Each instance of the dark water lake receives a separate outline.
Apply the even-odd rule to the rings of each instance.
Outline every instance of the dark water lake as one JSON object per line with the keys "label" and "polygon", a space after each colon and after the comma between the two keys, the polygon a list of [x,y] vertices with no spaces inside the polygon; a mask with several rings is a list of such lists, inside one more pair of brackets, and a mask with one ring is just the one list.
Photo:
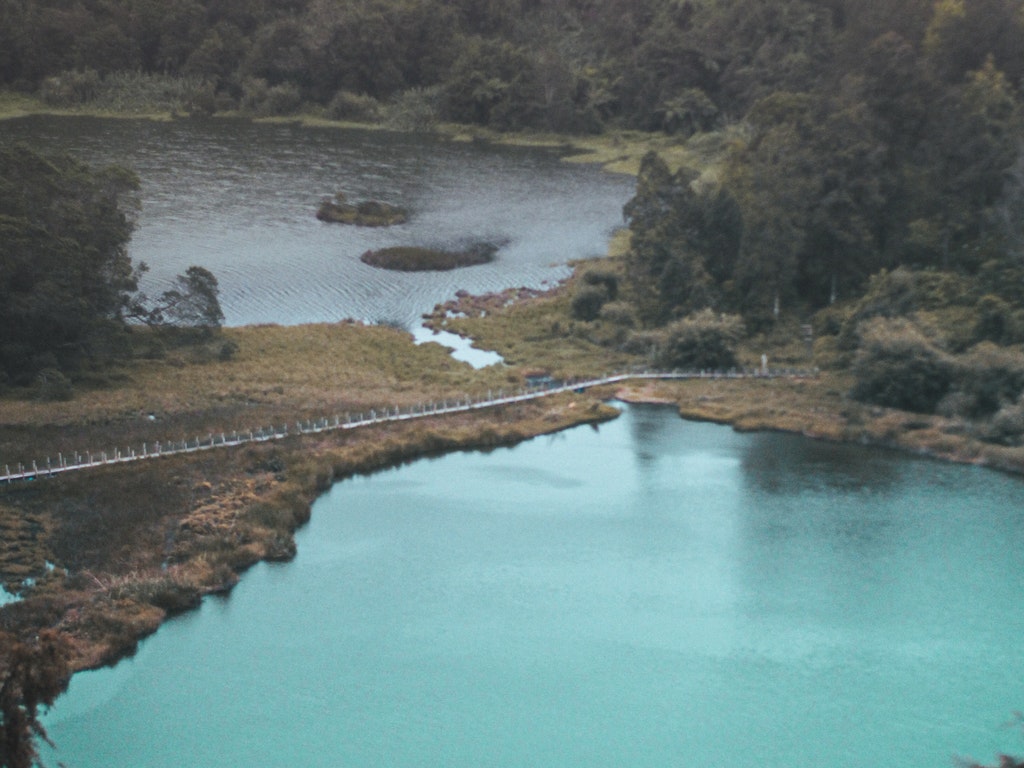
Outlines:
{"label": "dark water lake", "polygon": [[[46,720],[59,749],[47,762],[77,768],[216,766],[435,767],[727,766],[761,768],[819,765],[920,767],[951,765],[955,754],[991,761],[1001,751],[1024,753],[1024,737],[1006,723],[1023,706],[1024,482],[997,473],[773,434],[738,434],[725,427],[685,422],[663,407],[627,407],[622,417],[597,429],[582,427],[489,453],[453,454],[342,482],[316,502],[293,563],[255,566],[228,598],[207,599],[199,610],[171,621],[118,667],[78,675]],[[432,138],[227,121],[162,123],[85,119],[28,118],[0,123],[0,143],[27,140],[95,162],[125,162],[142,177],[143,208],[131,255],[150,264],[150,291],[195,262],[217,273],[228,323],[331,321],[347,317],[417,326],[420,314],[462,289],[476,293],[522,285],[540,287],[565,277],[569,260],[601,255],[633,189],[633,180],[561,161],[554,152],[447,143]],[[363,250],[395,245],[449,246],[483,238],[503,243],[494,264],[432,275],[381,272],[358,261]],[[415,214],[409,224],[377,231],[323,224],[313,217],[320,198],[338,192],[405,205]]]}
{"label": "dark water lake", "polygon": [[911,767],[950,766],[956,754],[991,760],[997,752],[1024,748],[1018,731],[1001,727],[1021,705],[1024,562],[1024,483],[990,472],[772,434],[738,434],[723,426],[684,422],[662,407],[629,407],[621,418],[596,430],[586,426],[490,453],[454,454],[339,483],[316,503],[292,564],[256,566],[228,598],[207,600],[199,611],[171,621],[117,669],[79,674],[47,722],[70,768],[125,766],[381,766],[471,768],[482,766],[732,766],[746,768],[822,765]]}
{"label": "dark water lake", "polygon": [[[40,149],[68,151],[91,164],[119,163],[135,170],[141,178],[142,212],[129,250],[134,260],[147,262],[151,269],[143,288],[155,294],[193,263],[209,268],[218,278],[226,324],[330,322],[346,318],[418,327],[421,314],[463,289],[475,294],[523,285],[539,289],[568,276],[571,260],[605,255],[610,233],[623,224],[622,207],[635,191],[633,178],[604,172],[597,167],[564,162],[556,152],[456,143],[427,136],[224,120],[164,122],[39,116],[0,122],[0,144],[23,140]],[[358,259],[367,250],[403,245],[459,249],[479,240],[502,245],[492,263],[445,272],[405,273],[372,268]],[[413,214],[406,224],[384,228],[368,228],[322,223],[314,217],[321,199],[342,190],[351,202],[373,198],[405,207]]]}

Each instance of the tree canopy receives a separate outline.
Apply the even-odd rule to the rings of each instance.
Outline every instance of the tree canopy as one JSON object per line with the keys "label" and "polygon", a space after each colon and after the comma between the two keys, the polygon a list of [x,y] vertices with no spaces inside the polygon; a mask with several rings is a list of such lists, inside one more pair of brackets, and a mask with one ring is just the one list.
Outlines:
{"label": "tree canopy", "polygon": [[137,287],[138,273],[127,254],[127,244],[133,231],[137,177],[117,166],[94,170],[67,155],[46,158],[21,145],[0,151],[0,374],[18,383],[46,368],[76,369],[85,359],[109,357],[113,338],[123,325],[124,314]]}
{"label": "tree canopy", "polygon": [[[644,158],[634,198],[624,209],[634,237],[629,261],[636,294],[648,302],[647,319],[663,319],[707,307],[741,312],[756,324],[770,321],[783,308],[809,313],[839,299],[859,297],[872,273],[899,267],[948,270],[975,277],[980,273],[1019,274],[1022,250],[1019,225],[1022,133],[1020,92],[990,56],[950,85],[899,37],[889,32],[874,40],[860,70],[847,72],[836,88],[774,92],[752,104],[713,184],[685,168],[673,173],[655,156]],[[1009,301],[1019,300],[1015,279],[999,285],[990,281],[989,291]],[[924,109],[926,100],[938,106]]]}
{"label": "tree canopy", "polygon": [[[123,71],[198,78],[196,104],[260,107],[259,102],[287,92],[292,109],[303,102],[324,107],[341,94],[364,96],[385,103],[416,89],[440,89],[439,118],[506,128],[588,131],[617,126],[685,135],[741,118],[758,102],[776,93],[833,93],[851,73],[874,77],[879,98],[926,70],[941,84],[955,86],[990,59],[1017,89],[1024,73],[1022,0],[559,0],[550,3],[531,0],[297,0],[242,3],[235,0],[132,0],[118,4],[102,0],[22,0],[0,4],[0,84],[28,90],[40,89],[59,101],[86,99],[107,76]],[[888,34],[894,46],[879,49],[875,43]]]}
{"label": "tree canopy", "polygon": [[56,382],[88,365],[105,365],[125,353],[124,334],[132,321],[159,326],[218,328],[223,320],[216,278],[204,268],[193,266],[175,280],[175,284],[152,303],[137,288],[146,266],[133,264],[127,251],[138,207],[138,179],[133,173],[117,166],[95,169],[67,155],[44,156],[22,145],[0,150],[0,380],[24,386],[40,378],[43,384]]}

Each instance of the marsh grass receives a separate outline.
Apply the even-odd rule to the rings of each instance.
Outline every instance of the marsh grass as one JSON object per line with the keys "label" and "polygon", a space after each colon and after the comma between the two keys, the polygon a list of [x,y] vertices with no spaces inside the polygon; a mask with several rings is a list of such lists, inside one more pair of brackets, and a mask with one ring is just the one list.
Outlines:
{"label": "marsh grass", "polygon": [[[8,391],[0,401],[0,463],[56,458],[58,453],[95,451],[192,438],[209,434],[283,425],[307,419],[357,413],[384,406],[407,406],[454,395],[476,393],[501,385],[500,371],[474,371],[470,365],[452,359],[447,350],[438,344],[414,345],[410,334],[394,328],[342,323],[299,326],[261,326],[223,329],[222,338],[238,346],[230,360],[192,358],[187,350],[172,350],[160,359],[133,359],[103,386],[76,385],[76,395],[71,401],[41,402],[29,392]],[[141,345],[149,331],[138,330]]]}

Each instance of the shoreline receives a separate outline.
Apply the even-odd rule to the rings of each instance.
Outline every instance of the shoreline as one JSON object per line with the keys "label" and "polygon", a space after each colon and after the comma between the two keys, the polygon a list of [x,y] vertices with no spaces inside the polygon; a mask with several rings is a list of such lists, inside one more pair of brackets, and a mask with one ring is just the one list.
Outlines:
{"label": "shoreline", "polygon": [[[496,413],[470,412],[427,417],[420,421],[383,423],[361,432],[293,436],[278,444],[228,448],[220,458],[186,456],[161,458],[145,470],[143,481],[154,479],[166,487],[187,483],[192,506],[183,514],[161,514],[160,523],[170,541],[157,550],[138,542],[133,554],[139,567],[120,577],[84,570],[75,574],[55,572],[40,580],[25,598],[4,607],[9,617],[24,619],[28,631],[45,616],[71,642],[70,668],[75,672],[111,666],[134,653],[139,642],[173,616],[197,607],[206,595],[228,593],[248,569],[260,561],[288,561],[296,555],[294,533],[309,520],[313,502],[336,482],[451,451],[490,450],[584,424],[594,424],[618,417],[618,410],[587,396],[573,393],[498,408]],[[74,499],[102,485],[114,497],[140,480],[131,465],[113,465],[80,478],[56,477],[43,480],[44,492]],[[5,490],[0,494],[0,505],[15,496],[34,493],[37,488]]]}
{"label": "shoreline", "polygon": [[[563,162],[600,165],[606,172],[636,176],[643,156],[649,150],[657,150],[673,168],[685,163],[703,162],[715,155],[719,147],[729,140],[729,130],[699,135],[694,147],[682,145],[672,137],[633,131],[625,131],[603,134],[559,134],[536,131],[503,133],[482,127],[438,122],[425,133],[456,143],[484,142],[500,145],[557,150]],[[0,91],[0,122],[34,116],[68,117],[165,122],[176,122],[232,120],[271,125],[297,125],[312,129],[345,130],[404,133],[409,131],[377,122],[361,122],[331,119],[312,113],[270,117],[258,117],[238,111],[218,112],[208,116],[194,117],[164,110],[118,112],[99,109],[50,107],[34,96]]]}
{"label": "shoreline", "polygon": [[848,417],[842,423],[837,419],[838,413],[808,413],[796,408],[772,416],[758,413],[756,407],[739,414],[722,415],[720,405],[680,393],[673,395],[662,392],[640,391],[633,387],[625,387],[615,392],[615,398],[627,403],[672,406],[681,419],[726,425],[739,432],[777,432],[825,442],[853,444],[865,447],[896,451],[902,454],[941,462],[977,467],[1013,476],[1024,481],[1024,447],[1004,446],[983,442],[966,434],[960,422],[940,417],[854,404],[849,407],[865,413],[857,413],[853,424]]}

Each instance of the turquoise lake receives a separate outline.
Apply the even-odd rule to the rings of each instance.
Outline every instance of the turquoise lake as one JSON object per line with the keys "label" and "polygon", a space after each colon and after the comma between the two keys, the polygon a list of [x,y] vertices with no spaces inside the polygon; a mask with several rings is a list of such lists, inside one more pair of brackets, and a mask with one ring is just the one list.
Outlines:
{"label": "turquoise lake", "polygon": [[668,766],[786,767],[819,765],[907,767],[950,766],[958,755],[993,763],[997,752],[1024,752],[1020,728],[1005,725],[1023,705],[1024,482],[992,472],[777,434],[739,434],[726,427],[682,421],[668,408],[634,406],[600,428],[583,427],[487,453],[456,453],[341,482],[316,502],[293,562],[254,567],[233,592],[169,623],[117,668],[79,674],[46,721],[67,768],[219,766],[380,766],[418,768]]}

